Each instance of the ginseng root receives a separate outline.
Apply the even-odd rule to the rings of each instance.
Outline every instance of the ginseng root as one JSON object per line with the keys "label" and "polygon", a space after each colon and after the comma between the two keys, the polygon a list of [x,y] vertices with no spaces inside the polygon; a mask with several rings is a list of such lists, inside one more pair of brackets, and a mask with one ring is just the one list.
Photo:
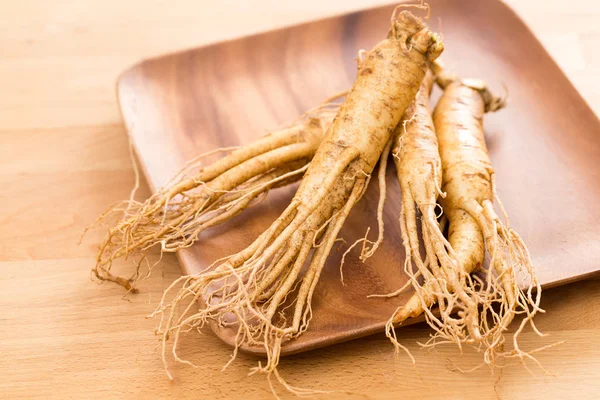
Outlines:
{"label": "ginseng root", "polygon": [[[289,127],[270,134],[250,144],[237,149],[215,162],[197,171],[199,164],[204,157],[220,150],[201,155],[187,165],[175,178],[172,183],[157,192],[144,202],[127,201],[127,207],[111,209],[98,220],[116,212],[122,213],[117,223],[110,228],[100,248],[93,272],[98,279],[117,282],[130,291],[135,291],[133,285],[139,276],[139,271],[149,249],[159,245],[162,252],[173,252],[190,246],[196,242],[200,233],[206,229],[222,223],[234,217],[253,204],[270,190],[287,185],[300,180],[340,105],[331,100],[308,112]],[[113,275],[110,270],[115,258],[133,256],[136,266],[135,273],[128,279]]]}
{"label": "ginseng root", "polygon": [[[445,238],[437,220],[436,212],[438,195],[445,196],[441,191],[442,181],[442,165],[438,149],[438,144],[429,107],[429,98],[434,81],[433,73],[429,70],[415,99],[407,110],[395,133],[395,145],[393,153],[402,195],[402,203],[400,211],[401,232],[406,254],[405,268],[415,293],[404,306],[398,308],[387,324],[387,334],[397,348],[401,347],[395,336],[394,325],[400,324],[409,317],[416,317],[424,313],[429,324],[434,328],[438,335],[445,339],[459,344],[469,338],[481,339],[478,326],[477,303],[469,286],[464,283],[468,276],[461,267],[451,246]],[[420,250],[421,244],[418,231],[419,215],[422,236],[427,262],[422,259]],[[434,315],[430,309],[433,304],[438,304],[440,316]],[[423,277],[422,285],[416,275]]]}
{"label": "ginseng root", "polygon": [[[519,348],[517,338],[528,322],[540,336],[532,320],[537,312],[544,312],[540,308],[541,288],[536,278],[527,247],[517,233],[511,228],[495,189],[494,171],[486,147],[482,122],[485,112],[496,111],[505,105],[504,99],[493,96],[484,83],[478,80],[465,80],[442,72],[438,76],[438,81],[444,92],[435,109],[433,116],[442,162],[443,181],[442,190],[448,195],[440,200],[449,223],[449,243],[458,262],[465,274],[469,274],[479,269],[484,262],[484,248],[490,256],[490,268],[480,270],[479,275],[462,282],[478,293],[480,342],[480,348],[484,350],[484,362],[491,366],[498,365],[499,358],[517,358],[521,361],[534,358]],[[512,338],[513,350],[504,350],[505,332],[516,315],[523,315],[523,320]],[[503,223],[494,209],[494,199],[499,205],[505,217]]]}
{"label": "ginseng root", "polygon": [[[392,19],[392,28],[388,36],[365,55],[359,64],[357,78],[311,162],[295,196],[280,217],[248,247],[210,270],[195,276],[183,277],[171,287],[183,286],[169,303],[164,298],[156,312],[162,317],[159,329],[163,334],[165,352],[167,338],[175,337],[172,350],[174,357],[179,360],[176,353],[177,339],[181,330],[201,326],[209,320],[237,330],[236,347],[242,344],[264,346],[267,354],[267,364],[256,367],[255,372],[274,373],[278,380],[289,389],[298,392],[283,381],[276,370],[282,343],[303,333],[308,327],[311,316],[311,300],[322,269],[346,217],[364,192],[370,176],[401,117],[415,96],[424,77],[429,62],[437,58],[443,48],[438,36],[429,31],[423,23],[409,12],[404,11]],[[193,304],[201,296],[207,304],[199,309]],[[180,313],[178,305],[184,300],[193,300]]]}

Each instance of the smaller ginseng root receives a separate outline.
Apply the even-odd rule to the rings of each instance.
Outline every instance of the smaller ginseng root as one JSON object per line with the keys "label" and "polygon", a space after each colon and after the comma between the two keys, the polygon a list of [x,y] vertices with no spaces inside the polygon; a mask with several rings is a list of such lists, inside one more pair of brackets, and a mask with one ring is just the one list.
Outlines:
{"label": "smaller ginseng root", "polygon": [[[400,209],[400,218],[401,232],[406,255],[404,269],[409,277],[407,285],[399,290],[384,297],[393,297],[411,285],[416,292],[405,305],[398,308],[387,324],[385,332],[397,349],[406,349],[398,342],[394,327],[410,317],[416,317],[424,313],[429,324],[444,339],[460,344],[467,340],[480,340],[481,336],[478,321],[477,293],[464,283],[469,277],[467,272],[460,268],[452,247],[445,238],[438,222],[436,213],[438,196],[445,197],[441,189],[442,183],[442,164],[438,148],[438,143],[429,106],[429,98],[435,78],[430,69],[427,74],[414,101],[405,113],[395,132],[393,155],[402,194],[402,203]],[[440,316],[435,315],[430,308],[437,304]],[[425,250],[425,260],[421,255],[421,245]],[[455,317],[458,310],[459,317]]]}
{"label": "smaller ginseng root", "polygon": [[[506,105],[505,99],[494,96],[481,80],[461,79],[440,69],[437,80],[444,92],[435,109],[433,116],[442,162],[443,185],[442,190],[448,194],[440,200],[448,220],[449,241],[458,262],[466,274],[479,271],[464,283],[478,291],[479,315],[479,327],[481,332],[480,349],[484,351],[484,363],[491,366],[503,366],[506,359],[516,359],[524,364],[527,359],[532,361],[545,370],[533,356],[519,347],[518,337],[528,324],[538,335],[543,336],[535,326],[533,319],[538,312],[544,312],[540,307],[542,289],[536,277],[529,252],[521,237],[510,227],[508,217],[497,194],[495,184],[495,173],[486,147],[483,128],[484,113],[498,110]],[[512,337],[512,349],[505,348],[508,326],[518,314],[523,317]],[[490,258],[489,268],[483,270],[484,248]],[[494,208],[494,200],[499,207],[504,220],[499,217]]]}

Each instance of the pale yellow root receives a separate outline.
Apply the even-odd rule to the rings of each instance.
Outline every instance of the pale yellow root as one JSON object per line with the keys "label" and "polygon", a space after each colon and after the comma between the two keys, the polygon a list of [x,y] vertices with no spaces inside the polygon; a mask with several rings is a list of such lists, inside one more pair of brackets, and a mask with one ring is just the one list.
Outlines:
{"label": "pale yellow root", "polygon": [[358,239],[346,249],[341,258],[339,270],[341,283],[345,286],[344,280],[343,269],[346,257],[353,249],[359,245],[362,245],[359,258],[363,263],[372,256],[379,247],[383,241],[384,235],[384,225],[383,214],[386,197],[386,178],[387,164],[393,143],[391,139],[390,139],[384,148],[381,155],[378,170],[378,177],[379,197],[377,209],[377,214],[378,234],[376,240],[372,241],[368,239],[370,227],[368,227],[363,238]]}
{"label": "pale yellow root", "polygon": [[[277,372],[282,345],[306,332],[312,315],[312,298],[325,262],[350,211],[364,193],[371,174],[402,115],[414,97],[425,74],[427,63],[435,59],[443,49],[439,40],[412,14],[404,12],[398,16],[388,37],[366,54],[359,66],[357,78],[311,162],[291,203],[276,221],[247,248],[200,275],[182,278],[168,289],[155,313],[162,317],[158,330],[163,336],[163,361],[167,361],[167,340],[174,337],[173,357],[178,360],[176,346],[180,331],[203,326],[208,320],[237,331],[236,346],[263,346],[267,355],[266,364],[260,364],[253,371],[273,375],[289,390],[302,395],[310,393],[288,385]],[[205,303],[199,310],[194,301],[201,298]],[[171,299],[172,289],[180,288]]]}
{"label": "pale yellow root", "polygon": [[386,178],[387,164],[393,141],[391,139],[386,146],[385,146],[380,159],[378,175],[379,199],[377,209],[378,235],[376,241],[371,243],[371,247],[368,248],[364,247],[360,258],[364,262],[374,254],[383,241],[384,235],[384,225],[383,214],[386,197]]}
{"label": "pale yellow root", "polygon": [[[440,189],[442,182],[442,172],[437,140],[429,107],[429,98],[434,80],[433,74],[429,70],[414,101],[410,106],[396,130],[396,144],[394,150],[394,159],[402,194],[400,221],[406,255],[405,271],[415,292],[405,305],[398,308],[387,323],[387,334],[398,350],[399,344],[393,331],[395,325],[399,325],[409,318],[414,318],[424,313],[428,323],[435,331],[437,337],[447,342],[455,343],[460,347],[462,343],[481,340],[478,326],[477,295],[463,282],[469,278],[450,244],[444,237],[435,212],[438,206],[436,202],[438,196],[446,196]],[[424,264],[421,254],[421,242],[418,231],[418,221],[419,217],[421,221],[422,242],[428,262]],[[435,316],[431,309],[436,304],[439,308],[439,317]],[[415,274],[423,275],[423,284],[416,278]],[[413,263],[417,271],[412,268]]]}
{"label": "pale yellow root", "polygon": [[[449,221],[450,242],[462,264],[471,272],[479,268],[483,261],[485,247],[490,257],[490,269],[481,269],[484,279],[468,279],[463,283],[477,294],[479,309],[479,327],[482,337],[479,347],[484,353],[484,363],[491,366],[502,366],[502,359],[517,358],[521,361],[531,360],[536,361],[531,354],[520,349],[517,338],[528,323],[540,335],[533,322],[533,318],[540,309],[541,289],[535,275],[528,250],[518,234],[510,228],[506,216],[504,224],[494,210],[494,199],[501,206],[495,191],[494,173],[485,144],[482,123],[484,112],[497,110],[505,104],[504,100],[493,96],[483,82],[475,80],[461,80],[454,76],[439,72],[439,83],[445,90],[434,112],[434,121],[439,142],[444,178],[443,189],[448,195],[441,201]],[[505,349],[505,333],[516,314],[523,317],[518,329],[512,336],[512,350]]]}

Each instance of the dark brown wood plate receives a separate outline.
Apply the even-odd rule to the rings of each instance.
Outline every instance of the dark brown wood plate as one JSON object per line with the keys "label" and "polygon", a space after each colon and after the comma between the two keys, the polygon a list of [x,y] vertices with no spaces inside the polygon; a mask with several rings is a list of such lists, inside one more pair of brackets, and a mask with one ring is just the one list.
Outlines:
{"label": "dark brown wood plate", "polygon": [[[445,44],[444,63],[464,76],[482,78],[499,90],[504,83],[510,90],[510,107],[485,119],[489,149],[496,169],[499,194],[511,218],[511,223],[529,246],[539,278],[546,288],[586,278],[600,270],[600,176],[597,165],[600,159],[600,121],[524,23],[507,5],[496,1],[462,0],[430,0],[431,12],[430,24],[435,29],[441,24]],[[219,147],[247,143],[292,120],[327,97],[349,87],[355,76],[357,50],[370,48],[387,33],[392,6],[354,13],[144,61],[125,72],[118,82],[118,96],[123,115],[150,187],[160,188],[194,155]],[[314,315],[307,333],[283,346],[283,354],[296,353],[382,331],[386,320],[410,293],[391,299],[367,299],[367,294],[392,292],[407,280],[401,271],[404,259],[398,227],[399,189],[392,168],[388,176],[389,193],[385,211],[386,237],[382,248],[363,265],[352,252],[345,265],[345,286],[340,282],[339,263],[342,250],[334,251],[326,265],[313,300]],[[190,249],[178,253],[184,273],[195,274],[216,259],[237,252],[246,246],[277,217],[294,194],[295,186],[274,191],[267,199],[228,223],[203,234],[202,240]],[[340,235],[350,243],[363,235],[369,226],[376,230],[375,212],[378,193],[374,184],[351,214]],[[231,345],[234,332],[213,327],[218,336]],[[249,352],[262,353],[262,348],[242,348]]]}

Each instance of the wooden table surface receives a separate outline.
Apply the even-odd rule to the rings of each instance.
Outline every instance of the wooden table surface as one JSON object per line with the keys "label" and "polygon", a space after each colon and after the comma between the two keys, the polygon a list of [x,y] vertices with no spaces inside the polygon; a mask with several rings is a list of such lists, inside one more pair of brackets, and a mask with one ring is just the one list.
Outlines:
{"label": "wooden table surface", "polygon": [[[242,355],[224,373],[220,371],[232,352],[209,333],[188,338],[181,352],[199,366],[171,365],[175,381],[167,380],[152,332],[156,321],[144,318],[153,308],[161,291],[181,273],[174,257],[168,256],[142,287],[142,294],[123,300],[121,287],[93,284],[88,276],[102,232],[91,233],[80,247],[77,243],[80,233],[108,204],[127,197],[135,179],[115,96],[115,80],[121,71],[142,58],[380,4],[387,1],[350,0],[342,2],[304,1],[163,1],[69,0],[0,2],[0,186],[0,372],[0,398],[253,398],[271,396],[264,376],[245,376],[258,359]],[[478,359],[472,352],[461,355],[451,346],[431,353],[419,350],[416,340],[426,340],[429,330],[423,325],[402,329],[402,341],[418,358],[415,370],[405,356],[396,357],[383,334],[288,358],[282,361],[280,371],[291,383],[303,387],[344,390],[355,398],[495,398],[596,398],[600,385],[600,279],[592,279],[545,292],[543,305],[548,314],[537,317],[539,327],[551,336],[541,339],[526,333],[521,343],[529,348],[562,340],[566,343],[538,355],[542,364],[557,376],[529,375],[521,366],[504,371],[500,379],[485,369],[467,375],[453,370],[447,359],[457,360],[460,367],[477,365]],[[592,0],[540,0],[521,2],[510,0],[511,4],[531,27],[595,111],[600,113],[600,55],[600,3]],[[149,192],[144,182],[138,195],[145,197]],[[346,392],[326,396],[345,398]]]}

